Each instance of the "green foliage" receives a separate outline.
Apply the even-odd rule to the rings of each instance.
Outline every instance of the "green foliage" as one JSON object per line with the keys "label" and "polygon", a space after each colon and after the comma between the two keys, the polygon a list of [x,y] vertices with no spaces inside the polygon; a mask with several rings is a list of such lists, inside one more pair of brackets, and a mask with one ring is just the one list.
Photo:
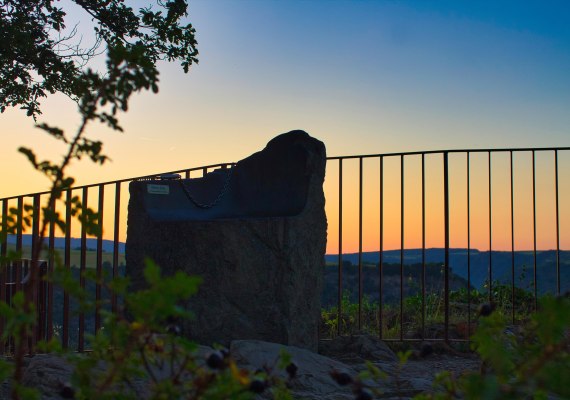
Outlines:
{"label": "green foliage", "polygon": [[[179,272],[171,276],[162,276],[159,266],[147,259],[144,274],[147,285],[146,289],[134,292],[129,290],[128,278],[118,278],[107,282],[103,279],[98,280],[110,293],[123,299],[123,306],[116,314],[108,310],[109,298],[99,303],[103,328],[85,338],[90,344],[90,353],[74,353],[63,350],[56,338],[49,342],[40,342],[37,347],[39,351],[60,353],[74,366],[74,372],[69,389],[75,399],[137,399],[136,387],[143,388],[151,399],[175,399],[179,398],[202,399],[253,399],[257,393],[267,392],[277,399],[289,399],[290,395],[285,382],[273,374],[291,365],[291,357],[283,351],[276,364],[277,369],[267,369],[253,373],[238,367],[226,350],[216,353],[221,355],[218,363],[209,363],[206,356],[197,352],[197,345],[180,335],[182,322],[192,317],[183,305],[198,289],[201,279]],[[32,333],[36,318],[34,313],[26,310],[24,292],[17,292],[11,305],[0,301],[0,315],[8,321],[1,341],[14,340],[15,347]],[[97,305],[67,269],[58,266],[51,277],[53,283],[65,289],[79,305],[77,312],[93,313]],[[37,391],[24,387],[15,379],[13,398],[26,399],[37,399],[39,395]],[[11,362],[1,361],[0,366],[0,378],[14,376],[16,365]],[[96,273],[85,274],[85,279],[97,279]]]}
{"label": "green foliage", "polygon": [[[0,55],[0,112],[9,107],[19,107],[35,119],[41,113],[40,100],[49,94],[60,92],[79,102],[86,114],[92,112],[95,98],[102,106],[109,102],[114,106],[126,111],[129,96],[135,91],[142,89],[158,91],[158,74],[155,64],[160,60],[179,61],[185,72],[197,61],[195,31],[191,24],[181,24],[181,18],[187,14],[187,2],[182,0],[159,2],[156,8],[150,6],[141,8],[136,12],[122,0],[100,1],[73,0],[75,4],[82,9],[85,18],[93,21],[93,46],[82,48],[82,38],[77,36],[77,28],[65,31],[67,13],[52,0],[27,1],[13,0],[2,0],[0,7],[0,35],[9,46],[3,46]],[[96,72],[84,68],[90,60],[103,52],[108,52],[107,70]],[[112,125],[116,124],[114,109],[111,113],[99,114],[97,118]],[[42,124],[41,128],[59,139],[63,138],[63,131]]]}
{"label": "green foliage", "polygon": [[487,317],[481,318],[479,327],[473,337],[473,347],[482,359],[482,371],[468,373],[456,380],[448,373],[440,375],[436,382],[435,393],[422,395],[418,399],[452,399],[458,396],[468,399],[518,399],[531,397],[541,399],[550,394],[566,398],[570,398],[570,388],[567,383],[570,379],[570,299],[566,297],[557,297],[546,296],[540,300],[540,310],[533,314],[524,328],[519,331],[508,328],[500,313],[494,313]]}
{"label": "green foliage", "polygon": [[[73,186],[74,178],[65,175],[65,171],[70,162],[86,157],[101,165],[109,159],[104,155],[102,142],[85,137],[85,129],[89,122],[98,121],[115,130],[122,130],[117,118],[118,111],[127,111],[130,97],[141,90],[158,91],[158,74],[157,63],[161,60],[180,61],[185,73],[197,59],[195,32],[191,24],[181,24],[181,20],[187,13],[187,2],[182,0],[159,2],[156,7],[143,7],[136,12],[121,0],[101,1],[74,1],[94,23],[94,47],[86,49],[81,48],[81,38],[76,38],[75,27],[66,37],[65,28],[66,12],[51,0],[28,2],[9,0],[2,0],[0,6],[0,33],[4,41],[11,44],[0,49],[0,112],[9,107],[20,107],[35,119],[41,114],[40,99],[51,93],[61,92],[76,102],[82,120],[74,135],[69,136],[61,129],[42,122],[35,126],[66,145],[68,149],[61,162],[40,159],[32,149],[25,147],[19,149],[35,169],[51,181],[50,199],[41,210],[43,223],[40,236],[43,241],[48,223],[56,224],[64,233],[65,223],[54,207],[65,192]],[[22,209],[11,208],[7,217],[3,220],[2,235],[15,232],[18,227],[29,227],[40,211],[27,204]],[[97,213],[81,203],[78,196],[65,201],[86,229],[88,235],[100,235]],[[103,69],[96,71],[88,67],[89,60],[102,53],[106,54],[107,61]]]}
{"label": "green foliage", "polygon": [[[359,309],[358,303],[350,301],[350,293],[344,290],[341,300],[341,306],[342,312],[340,321],[341,331],[343,335],[357,330]],[[371,301],[368,296],[364,295],[362,300],[362,304],[363,326],[364,330],[372,332],[377,331],[378,323],[378,303]],[[321,328],[325,337],[333,337],[337,335],[339,322],[338,317],[338,307],[334,306],[330,308],[321,310]]]}
{"label": "green foliage", "polygon": [[[280,392],[279,380],[267,374],[254,374],[238,367],[226,352],[219,353],[219,362],[207,362],[196,353],[196,345],[179,335],[181,322],[189,317],[189,313],[180,305],[196,292],[201,279],[180,273],[163,278],[157,265],[148,259],[144,273],[148,288],[137,292],[129,292],[125,281],[113,281],[110,287],[116,295],[123,297],[128,319],[122,313],[102,312],[104,328],[88,338],[92,351],[88,354],[66,354],[75,367],[72,382],[72,387],[76,399],[134,399],[137,395],[133,389],[139,381],[145,386],[145,392],[153,399],[187,398],[196,399],[223,399],[227,398],[246,399],[253,398],[256,392],[251,389],[252,382],[258,381],[262,384],[261,388]],[[78,289],[74,294],[84,298],[79,292],[83,289]]]}
{"label": "green foliage", "polygon": [[[426,293],[425,298],[419,293],[403,297],[403,325],[406,333],[418,333],[421,329],[422,315],[426,327],[435,326],[444,323],[445,307],[443,293],[432,291]],[[473,289],[460,288],[449,292],[451,324],[467,325],[468,317],[468,304],[470,304],[471,322],[475,322],[478,308],[489,300],[488,292]],[[344,335],[358,331],[358,321],[359,307],[357,301],[352,301],[348,291],[344,291],[341,300],[340,332]],[[392,303],[388,304],[384,303],[382,312],[383,338],[399,337],[401,320],[400,305]],[[377,335],[380,323],[378,302],[370,300],[368,296],[364,295],[362,301],[361,309],[362,315],[362,331]],[[512,286],[495,282],[493,286],[493,299],[497,308],[496,312],[506,316],[512,316],[513,293]],[[534,307],[534,298],[533,293],[515,286],[514,291],[515,316],[516,320],[527,320]],[[324,337],[335,337],[338,333],[338,306],[321,309],[321,332]],[[458,335],[467,333],[459,330]]]}
{"label": "green foliage", "polygon": [[[481,399],[520,399],[524,398],[545,399],[555,396],[557,398],[570,398],[570,309],[570,300],[569,296],[559,297],[545,296],[540,301],[540,309],[531,315],[524,326],[508,326],[503,315],[497,312],[479,318],[479,325],[472,337],[472,346],[481,359],[481,370],[465,372],[462,376],[455,376],[447,371],[437,374],[433,384],[433,390],[413,397],[418,400],[450,400],[460,398],[476,400]],[[363,398],[372,399],[372,394],[379,398],[383,397],[382,388],[386,375],[369,361],[365,369],[355,377],[333,370],[330,376],[341,386],[350,385],[357,399]],[[398,353],[398,366],[395,371],[394,381],[397,391],[402,391],[399,378],[401,369],[407,363],[412,351]]]}

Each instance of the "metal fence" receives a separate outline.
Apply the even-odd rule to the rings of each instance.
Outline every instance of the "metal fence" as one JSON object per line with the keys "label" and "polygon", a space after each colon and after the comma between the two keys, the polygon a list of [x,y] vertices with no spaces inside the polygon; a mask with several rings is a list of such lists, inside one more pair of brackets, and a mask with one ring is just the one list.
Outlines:
{"label": "metal fence", "polygon": [[[480,306],[500,308],[515,325],[518,315],[536,309],[538,297],[548,292],[555,295],[570,289],[570,254],[561,250],[561,237],[568,247],[570,222],[569,205],[570,178],[569,148],[490,149],[431,151],[334,157],[328,159],[327,174],[336,166],[336,215],[326,214],[338,221],[335,233],[329,229],[329,238],[336,236],[337,240],[337,305],[331,309],[336,313],[336,335],[370,330],[385,340],[468,340],[475,324]],[[363,202],[372,195],[363,193],[376,180],[377,202],[372,206],[378,208],[376,226],[377,252],[367,255],[378,257],[372,263],[368,258],[368,273],[364,272],[363,231],[363,213],[369,211]],[[359,221],[349,235],[357,237],[356,261],[354,266],[345,264],[346,253],[342,242],[347,240],[344,228],[347,195],[357,196],[351,215]],[[441,215],[440,221],[430,220],[431,226],[440,225],[442,259],[427,263],[426,255],[426,217],[433,213]],[[407,250],[405,239],[408,230],[416,232],[419,276],[415,275],[415,293],[409,289],[412,274],[405,271],[412,263],[406,262]],[[437,325],[437,318],[432,318],[428,327],[427,302],[435,294],[442,303],[441,312],[442,330],[434,334],[433,325]],[[484,285],[477,287],[472,283],[473,269],[472,261],[474,252],[486,258]],[[388,267],[397,268],[397,280],[390,280],[391,289],[399,294],[390,304],[386,301],[385,272]],[[463,262],[455,255],[450,242],[452,229],[457,235],[462,229],[464,238]],[[351,267],[356,270],[357,280],[353,284],[354,304],[346,300],[347,283],[342,273]],[[371,306],[370,301],[363,299],[365,282],[372,280],[370,273],[377,274],[376,300]],[[517,258],[525,258],[532,276],[526,287],[517,283],[517,271],[521,266]],[[537,216],[544,213],[544,207],[551,214],[538,233],[549,236],[551,241],[543,241],[541,250],[537,245]],[[426,279],[430,263],[442,273],[440,286],[434,285],[428,294]],[[449,284],[454,263],[458,271],[463,263],[465,279],[464,286],[452,289]],[[344,172],[350,162],[354,168],[348,182],[357,181],[351,194],[343,189],[347,182]],[[500,277],[494,275],[498,261],[503,265],[508,257],[509,275],[506,282],[504,267]],[[415,203],[419,210],[407,224],[407,203]],[[539,264],[538,257],[547,253],[554,258],[553,262]],[[517,250],[515,243],[517,236],[526,236],[526,244]],[[494,237],[500,229],[507,240],[499,245]],[[391,200],[389,215],[394,223],[387,229],[387,199]],[[478,232],[480,249],[473,248],[473,230]],[[396,238],[390,251],[385,250],[386,238]],[[516,225],[523,225],[525,219],[531,232],[523,233]],[[426,208],[426,193],[431,186],[431,207]],[[464,208],[463,213],[451,212],[458,202]],[[429,169],[429,178],[439,174],[439,184],[425,178]],[[548,276],[553,282],[540,282],[541,273]],[[415,309],[411,308],[406,295],[416,300]],[[481,236],[485,236],[486,248],[481,252]],[[461,293],[463,300],[450,302],[450,294],[457,299]],[[564,215],[565,230],[561,230],[561,211]],[[501,226],[497,226],[495,214],[500,214]],[[411,176],[405,171],[416,163]],[[387,264],[386,253],[392,253],[391,262]],[[390,187],[386,186],[387,176],[391,178]],[[373,178],[365,179],[374,170]],[[334,316],[329,316],[329,322],[334,322]],[[497,204],[500,197],[505,204]],[[482,300],[481,291],[487,292]],[[478,213],[474,219],[474,207]]]}
{"label": "metal fence", "polygon": [[[570,147],[548,148],[453,150],[328,157],[325,187],[329,225],[328,275],[334,274],[334,282],[327,280],[326,291],[335,293],[336,300],[323,313],[328,312],[327,329],[323,329],[322,337],[366,330],[374,332],[386,340],[467,340],[471,332],[482,290],[486,290],[485,301],[494,304],[500,301],[510,303],[510,317],[515,324],[519,289],[516,280],[517,257],[531,257],[529,293],[534,307],[539,296],[547,292],[558,294],[570,288],[566,278],[570,272],[562,248],[569,244],[570,214]],[[95,203],[101,227],[112,234],[106,242],[101,235],[95,238],[95,248],[89,248],[86,229],[78,223],[72,224],[72,208],[70,202],[62,210],[67,228],[63,238],[56,237],[56,225],[50,225],[46,239],[47,259],[42,268],[50,270],[55,266],[54,251],[59,250],[64,268],[76,267],[78,281],[82,288],[88,287],[83,273],[92,267],[100,278],[106,270],[111,278],[121,275],[121,232],[126,218],[124,189],[131,180],[156,178],[162,175],[176,173],[188,178],[219,168],[232,168],[232,162],[72,188],[65,193],[66,200],[78,195],[85,207]],[[42,337],[59,336],[64,347],[86,350],[85,333],[101,329],[100,308],[92,315],[85,315],[74,306],[68,293],[46,282],[40,306]],[[46,202],[49,191],[0,199],[3,225],[11,208],[15,209],[19,224],[11,243],[6,237],[0,244],[0,255],[5,258],[11,249],[24,254],[29,253],[22,221],[23,210],[28,200],[37,211]],[[554,259],[548,281],[553,280],[551,289],[540,288],[541,270],[539,259],[547,249]],[[109,310],[118,311],[118,299],[98,282],[91,284],[95,301],[109,300]],[[19,280],[4,268],[0,288],[3,300],[10,299],[12,287],[20,289]],[[460,268],[454,268],[454,261],[463,268],[464,300],[459,315],[453,313],[459,306],[453,297],[462,289],[453,283]],[[477,286],[472,280],[474,275],[473,257],[476,251],[479,270],[482,257],[486,258],[485,284]],[[510,256],[510,282],[494,275],[498,257],[504,265],[505,256]],[[434,295],[438,298],[441,321],[430,315],[430,302]],[[39,220],[31,222],[31,250],[37,243]],[[463,239],[461,262],[455,252],[457,236]],[[536,238],[548,229],[551,247]],[[449,330],[462,324],[466,327],[464,335],[457,335]],[[440,250],[441,260],[432,259],[430,246]],[[434,266],[440,274],[439,280],[430,281]],[[543,218],[539,211],[545,209],[553,216]],[[372,282],[375,286],[372,295],[365,290]],[[443,328],[433,333],[432,325],[439,323]],[[72,228],[77,229],[79,240],[72,238]],[[396,295],[387,295],[387,283]],[[416,300],[415,309],[410,309],[410,299]],[[523,233],[522,226],[531,228],[531,232]],[[524,243],[517,247],[516,239],[520,237]],[[412,250],[416,258],[407,261]],[[506,235],[508,239],[498,241],[497,237]],[[411,265],[416,265],[415,274],[410,272]],[[510,288],[508,297],[504,295],[505,287]],[[419,333],[409,336],[412,327]],[[480,245],[483,234],[487,246]],[[504,291],[497,295],[497,284]],[[438,243],[431,236],[442,239]]]}
{"label": "metal fence", "polygon": [[[54,306],[49,300],[50,298],[49,292],[53,289],[44,278],[48,273],[48,266],[46,261],[38,261],[40,283],[34,294],[34,301],[36,312],[36,330],[34,335],[30,337],[27,344],[27,348],[30,353],[38,341],[51,339],[51,335],[52,331],[48,328],[51,324],[52,313],[48,311]],[[20,259],[20,260],[5,263],[0,274],[2,281],[2,285],[0,285],[0,299],[10,307],[14,307],[14,296],[19,292],[23,292],[25,288],[29,283],[31,273],[32,263],[30,259]],[[14,343],[13,338],[7,338],[7,340],[0,342],[0,354],[9,353],[13,351]],[[4,331],[6,321],[0,318],[0,332]]]}
{"label": "metal fence", "polygon": [[[120,223],[126,219],[124,192],[128,183],[134,180],[155,179],[162,175],[171,174],[180,174],[187,178],[206,174],[212,169],[232,167],[232,163],[224,163],[157,174],[77,187],[67,190],[64,196],[67,204],[62,211],[53,207],[52,212],[63,212],[66,228],[64,238],[56,237],[56,224],[50,224],[44,244],[47,251],[42,254],[48,258],[44,264],[49,271],[53,270],[56,261],[55,254],[59,255],[61,264],[67,269],[75,269],[78,282],[84,290],[89,284],[84,275],[87,268],[95,269],[98,280],[91,284],[95,302],[99,305],[102,300],[109,300],[109,310],[118,312],[118,297],[111,292],[106,297],[100,280],[103,276],[104,262],[103,239],[102,235],[95,238],[96,244],[94,249],[88,247],[88,239],[85,227],[77,222],[79,230],[79,245],[75,245],[72,236],[73,221],[71,200],[75,195],[80,197],[84,210],[91,205],[90,197],[96,197],[94,209],[99,215],[98,221],[102,232],[109,204],[112,208],[112,218],[105,226],[106,230],[112,233],[112,246],[109,267],[106,271],[111,279],[124,274],[120,264],[121,253],[120,230],[125,225]],[[49,339],[54,335],[59,337],[64,348],[74,348],[79,351],[86,350],[85,333],[89,332],[93,333],[101,328],[101,310],[99,306],[93,315],[87,315],[80,311],[67,292],[47,281],[43,307],[37,310],[39,315],[45,315],[45,325],[42,329],[42,339]],[[6,232],[6,222],[11,208],[15,212],[17,223],[17,231],[11,237],[4,237],[0,244],[0,256],[4,259],[9,259],[9,253],[30,256],[37,245],[40,226],[40,213],[35,211],[31,227],[31,241],[26,245],[23,219],[25,206],[30,205],[36,210],[46,203],[50,192],[41,192],[0,199],[2,210],[2,229]],[[3,274],[0,290],[5,291],[14,284],[17,291],[23,289],[19,279],[9,280]],[[63,245],[56,248],[56,240],[63,240]],[[15,265],[29,265],[18,260]],[[13,243],[9,243],[9,238],[13,239]],[[16,273],[21,269],[15,268]]]}

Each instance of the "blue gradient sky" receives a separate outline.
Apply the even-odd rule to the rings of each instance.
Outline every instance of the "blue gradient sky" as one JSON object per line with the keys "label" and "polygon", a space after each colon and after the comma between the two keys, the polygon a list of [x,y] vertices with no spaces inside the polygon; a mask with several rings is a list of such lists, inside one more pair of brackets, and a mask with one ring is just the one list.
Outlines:
{"label": "blue gradient sky", "polygon": [[[126,132],[120,135],[93,124],[90,129],[92,136],[102,139],[113,162],[101,168],[85,162],[73,166],[72,173],[84,184],[225,161],[236,161],[263,147],[272,136],[293,129],[303,129],[325,142],[329,155],[336,155],[450,148],[570,145],[570,1],[304,1],[190,0],[189,19],[196,25],[201,62],[185,76],[176,65],[161,65],[161,90],[158,95],[142,94],[132,101],[129,113],[121,117]],[[15,172],[12,180],[1,186],[0,197],[47,189],[47,183],[33,172],[15,149],[23,143],[39,149],[42,156],[57,158],[63,149],[53,145],[20,111],[10,110],[0,117],[5,139],[2,148],[2,167]],[[74,106],[56,96],[45,102],[44,120],[71,130],[78,122]]]}

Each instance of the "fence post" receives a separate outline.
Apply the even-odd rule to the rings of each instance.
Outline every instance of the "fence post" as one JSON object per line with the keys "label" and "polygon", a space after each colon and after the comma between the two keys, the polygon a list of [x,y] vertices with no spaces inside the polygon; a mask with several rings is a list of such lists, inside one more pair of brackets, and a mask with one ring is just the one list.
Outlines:
{"label": "fence post", "polygon": [[[86,258],[87,238],[87,234],[85,220],[81,225],[81,236],[80,241],[81,241],[79,277],[79,282],[81,290],[85,290],[86,286],[85,272],[86,270]],[[78,317],[78,339],[77,352],[84,352],[85,336],[85,313],[81,310]],[[87,214],[88,204],[88,187],[83,187],[81,201],[81,215],[84,216]]]}
{"label": "fence post", "polygon": [[361,156],[359,159],[359,202],[358,211],[359,209],[358,218],[358,330],[362,332],[362,326],[363,312],[362,308],[363,294],[363,274],[362,251],[362,244],[363,236],[362,232],[363,222],[363,159]]}
{"label": "fence post", "polygon": [[342,238],[342,221],[343,215],[342,190],[343,177],[342,158],[339,158],[339,226],[338,234],[339,238],[338,251],[339,251],[338,258],[338,302],[337,327],[338,335],[341,336],[342,312],[342,287],[343,271]]}
{"label": "fence post", "polygon": [[101,311],[102,289],[101,280],[103,276],[102,264],[103,264],[102,258],[103,236],[103,221],[104,199],[104,185],[99,185],[98,196],[98,228],[96,252],[96,274],[97,278],[95,292],[96,301],[95,324],[95,332],[97,333],[101,327]]}
{"label": "fence post", "polygon": [[[73,196],[72,189],[68,189],[66,193],[65,228],[64,263],[64,267],[69,273],[71,268],[71,228],[72,214],[71,203]],[[70,306],[70,299],[69,294],[65,289],[63,292],[63,305],[62,328],[62,348],[67,349],[69,345]]]}
{"label": "fence post", "polygon": [[[6,292],[6,285],[8,281],[8,270],[9,266],[7,262],[4,260],[7,254],[7,236],[3,236],[1,239],[0,250],[0,256],[3,260],[0,266],[0,301],[7,301]],[[7,233],[7,226],[8,206],[8,200],[4,199],[2,202],[2,232]],[[6,350],[6,342],[2,340],[0,343],[0,354],[4,354]],[[0,333],[3,334],[5,327],[5,322],[4,318],[0,318]]]}
{"label": "fence post", "polygon": [[444,286],[445,318],[444,327],[445,343],[449,342],[449,181],[448,158],[448,152],[444,152],[443,157],[444,155],[444,234],[445,248],[444,271]]}
{"label": "fence post", "polygon": [[[113,248],[112,279],[116,279],[119,275],[119,233],[120,217],[121,195],[121,183],[117,182],[115,185],[115,200],[114,221]],[[111,301],[112,312],[115,313],[117,312],[117,305],[118,301],[117,296],[113,291]]]}
{"label": "fence post", "polygon": [[554,151],[555,175],[555,203],[556,225],[556,295],[559,296],[561,291],[560,276],[560,227],[559,204],[559,192],[558,169],[558,151],[556,150]]}
{"label": "fence post", "polygon": [[[40,265],[39,260],[41,257],[40,228],[41,209],[40,204],[40,194],[33,195],[32,234],[32,258],[29,272],[30,278],[28,285],[31,285],[32,296],[32,300],[38,314],[36,323],[37,323],[36,331],[32,336],[32,344],[30,349],[30,353],[33,353],[36,343],[45,335],[45,316],[43,313],[43,305],[39,305],[42,300],[41,295],[41,291],[42,287]],[[37,253],[37,257],[35,260],[34,257]]]}

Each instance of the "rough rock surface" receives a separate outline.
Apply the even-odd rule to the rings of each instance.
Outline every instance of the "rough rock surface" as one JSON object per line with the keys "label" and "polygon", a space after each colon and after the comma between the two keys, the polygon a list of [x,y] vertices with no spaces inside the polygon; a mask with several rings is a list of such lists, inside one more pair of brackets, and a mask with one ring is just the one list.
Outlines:
{"label": "rough rock surface", "polygon": [[319,353],[326,356],[337,359],[350,364],[361,363],[367,361],[382,361],[397,362],[397,357],[391,349],[383,341],[372,335],[352,335],[350,336],[338,336],[330,340],[321,340],[319,344]]}
{"label": "rough rock surface", "polygon": [[[344,346],[337,346],[338,351],[334,354],[335,359],[314,353],[301,348],[254,340],[243,340],[233,341],[230,346],[230,353],[239,366],[254,371],[260,368],[275,366],[282,350],[288,353],[298,367],[296,377],[290,381],[290,387],[293,397],[303,399],[346,400],[355,398],[349,386],[340,386],[331,378],[330,373],[333,369],[339,372],[346,372],[353,377],[366,368],[364,362],[355,362],[360,358],[350,358],[362,350],[382,357],[370,360],[388,376],[385,380],[374,384],[383,391],[382,399],[409,399],[421,392],[431,390],[433,379],[438,372],[446,370],[457,376],[468,370],[476,370],[480,364],[475,356],[462,357],[437,351],[425,357],[409,360],[404,366],[400,367],[394,354],[390,354],[390,349],[381,345],[372,337],[353,337],[350,341],[342,342]],[[58,355],[38,355],[28,361],[23,384],[40,390],[42,400],[59,400],[62,386],[71,380],[72,367]],[[148,383],[138,379],[133,386],[137,397],[143,399],[148,398]],[[213,349],[203,346],[198,349],[197,359],[205,360]],[[0,388],[0,399],[9,398],[9,385],[6,381]],[[154,370],[153,375],[161,377],[165,371]],[[276,374],[286,379],[286,373],[281,371]],[[344,354],[340,348],[351,349]],[[350,364],[338,360],[350,360]],[[354,343],[367,344],[360,347]]]}
{"label": "rough rock surface", "polygon": [[[65,397],[65,391],[70,389],[74,367],[63,356],[52,354],[40,354],[26,359],[26,364],[22,382],[24,386],[39,390],[41,400],[58,400],[71,397]],[[131,384],[126,390],[135,392],[136,397],[142,399],[147,399],[149,396],[149,382],[140,377],[131,382]],[[203,365],[208,355],[215,350],[206,346],[198,346],[195,354],[198,361],[198,365]],[[153,366],[152,372],[155,377],[159,379],[165,379],[170,375],[169,364],[165,362],[165,365],[161,368]],[[10,398],[10,385],[8,380],[0,388],[0,399],[6,399]],[[104,374],[107,369],[105,364],[101,364],[95,371]],[[84,356],[89,357],[88,353]]]}
{"label": "rough rock surface", "polygon": [[55,355],[38,355],[31,359],[24,373],[22,382],[24,386],[31,387],[39,390],[42,400],[62,399],[60,395],[62,388],[70,382],[73,371],[73,367],[63,358]]}
{"label": "rough rock surface", "polygon": [[[300,348],[253,340],[232,341],[230,348],[230,353],[240,367],[255,371],[266,366],[270,367],[277,365],[281,350],[285,351],[291,356],[293,361],[298,367],[297,375],[291,382],[291,390],[294,398],[313,399],[352,399],[351,390],[347,387],[342,387],[336,384],[328,373],[334,369],[340,372],[345,372],[355,376],[355,369],[343,363]],[[279,376],[286,379],[286,374],[282,372]]]}
{"label": "rough rock surface", "polygon": [[180,220],[171,220],[171,215],[161,220],[155,199],[162,195],[148,195],[149,181],[131,182],[126,251],[127,272],[135,290],[145,286],[142,273],[145,257],[151,257],[168,275],[180,270],[204,278],[199,292],[187,305],[197,317],[183,326],[184,334],[201,344],[219,343],[228,346],[233,339],[257,339],[317,350],[320,309],[326,241],[326,221],[323,186],[326,158],[324,145],[304,132],[294,131],[279,136],[270,141],[265,149],[239,162],[233,169],[229,191],[211,211],[219,207],[221,211],[208,220],[196,219],[192,215],[201,215],[180,190],[180,181],[154,181],[168,186],[169,195],[159,198],[170,199],[181,196]]}
{"label": "rough rock surface", "polygon": [[[422,392],[431,390],[436,373],[447,370],[456,376],[461,375],[464,371],[477,369],[479,362],[475,357],[462,357],[441,353],[435,353],[421,359],[409,360],[403,367],[396,361],[397,357],[384,343],[369,335],[359,335],[338,342],[327,350],[334,354],[335,359],[316,354],[299,348],[258,341],[233,341],[230,348],[231,354],[240,366],[253,370],[274,365],[282,350],[286,351],[299,367],[296,378],[292,380],[290,388],[294,398],[305,399],[354,399],[355,395],[349,386],[340,386],[331,378],[330,373],[333,369],[339,372],[347,372],[353,377],[366,368],[365,360],[360,357],[369,354],[372,358],[368,360],[386,374],[386,379],[376,382],[365,382],[382,391],[382,399],[409,399]],[[339,360],[345,360],[351,363],[346,363]]]}

